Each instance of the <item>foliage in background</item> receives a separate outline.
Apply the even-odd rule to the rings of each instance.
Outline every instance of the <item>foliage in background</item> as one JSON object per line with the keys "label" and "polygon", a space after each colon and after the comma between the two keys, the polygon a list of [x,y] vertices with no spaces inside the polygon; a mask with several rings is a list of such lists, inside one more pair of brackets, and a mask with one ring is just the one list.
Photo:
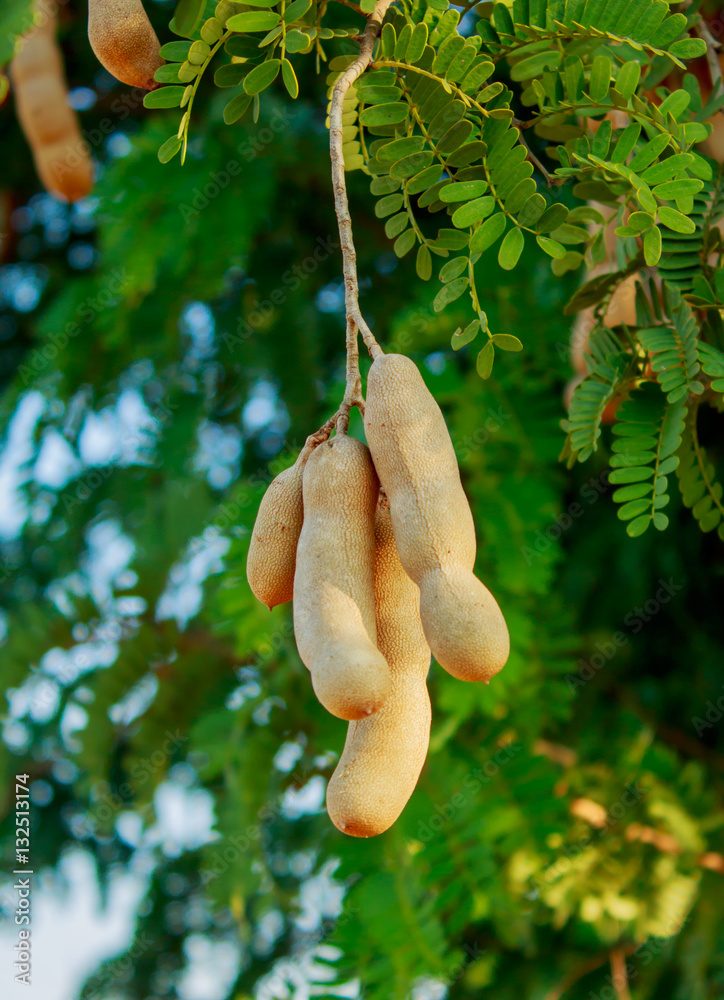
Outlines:
{"label": "foliage in background", "polygon": [[[345,838],[331,826],[320,803],[346,728],[319,708],[294,647],[289,608],[267,612],[250,595],[243,572],[249,531],[263,488],[335,406],[344,381],[342,290],[337,232],[331,202],[325,103],[313,60],[294,59],[300,95],[292,105],[287,77],[265,90],[254,122],[253,100],[233,126],[217,83],[202,77],[185,158],[161,164],[156,153],[178,123],[175,111],[145,111],[96,68],[76,14],[63,22],[71,84],[96,91],[83,122],[101,170],[96,199],[70,210],[38,194],[10,105],[0,119],[4,149],[0,335],[7,377],[3,400],[6,509],[2,540],[0,674],[10,700],[3,718],[3,788],[20,768],[34,776],[35,864],[52,866],[73,843],[92,853],[101,878],[149,850],[155,863],[135,932],[145,948],[130,967],[121,956],[100,968],[82,995],[160,999],[177,995],[194,936],[239,944],[239,967],[228,998],[283,996],[281,984],[310,978],[322,996],[354,978],[370,1000],[423,996],[438,982],[452,998],[612,997],[611,964],[626,959],[634,1000],[715,998],[722,987],[722,892],[712,852],[722,852],[721,543],[696,527],[718,528],[714,466],[721,464],[720,273],[716,230],[718,165],[679,159],[676,180],[704,184],[667,211],[695,219],[696,274],[658,294],[646,280],[637,329],[594,330],[590,373],[574,398],[568,449],[587,463],[561,464],[561,391],[569,373],[567,302],[601,308],[639,252],[636,236],[625,234],[616,278],[577,290],[577,274],[563,266],[554,278],[537,244],[584,248],[593,263],[600,227],[581,199],[635,199],[662,183],[607,167],[624,133],[600,137],[539,135],[564,150],[583,192],[567,184],[527,195],[556,205],[554,230],[525,236],[514,269],[499,269],[493,248],[470,265],[487,330],[518,336],[526,348],[481,381],[473,354],[450,336],[472,322],[463,292],[438,311],[440,288],[420,280],[420,260],[469,261],[481,191],[435,206],[465,245],[445,248],[425,215],[417,255],[392,253],[381,201],[410,192],[407,171],[379,155],[384,146],[416,135],[374,137],[348,175],[366,312],[384,347],[413,355],[446,413],[479,532],[479,573],[499,598],[514,640],[510,663],[489,687],[459,684],[433,665],[430,682],[435,715],[431,753],[418,789],[394,830],[367,843]],[[520,119],[590,91],[592,66],[621,48],[556,31],[561,45],[541,44],[531,77],[508,57],[515,34],[498,5],[473,46],[503,80],[485,110],[514,109]],[[216,839],[175,852],[145,842],[168,786],[211,795]],[[684,500],[671,490],[668,531],[631,539],[620,531],[611,497],[627,506],[631,525],[658,518],[676,474]],[[373,86],[407,93],[415,70],[387,66],[394,79],[357,87],[356,123],[371,109],[404,102],[361,99]],[[475,111],[476,122],[446,159],[493,131],[517,150],[516,126]],[[613,434],[599,423],[601,396],[643,383],[620,408]],[[452,23],[446,3],[405,7],[410,25]],[[306,47],[347,59],[350,41],[320,27]],[[624,63],[665,75],[664,57],[628,42]],[[655,130],[680,144],[689,106]],[[333,33],[362,23],[353,11],[329,7]],[[672,228],[663,237],[659,271],[681,251]],[[662,16],[637,45],[661,31],[666,4],[629,4]],[[627,155],[652,154],[645,121]],[[542,5],[531,2],[522,21],[535,36]],[[399,23],[385,57],[394,62],[405,27]],[[15,830],[5,818],[2,841],[8,862]],[[648,211],[666,225],[666,194]],[[327,902],[314,921],[309,914],[324,885]],[[14,0],[4,17],[24,17],[27,4]],[[150,9],[162,37],[165,16],[160,6]],[[448,186],[491,182],[459,175]],[[668,162],[662,146],[644,169]],[[375,164],[372,196],[363,168]],[[521,219],[511,208],[487,216]]]}
{"label": "foliage in background", "polygon": [[[721,167],[695,150],[712,132],[707,120],[724,106],[721,76],[706,102],[685,61],[706,54],[706,41],[687,34],[699,17],[696,4],[673,12],[660,0],[608,3],[603,0],[522,0],[477,5],[474,33],[454,7],[440,3],[404,3],[385,20],[372,66],[344,97],[343,146],[346,168],[371,174],[377,214],[400,259],[417,246],[416,271],[420,280],[430,280],[435,262],[443,258],[433,309],[439,311],[467,294],[472,312],[451,335],[454,350],[487,336],[476,362],[480,376],[490,378],[496,350],[520,352],[522,340],[510,332],[494,332],[477,288],[476,266],[495,247],[500,268],[515,269],[528,238],[550,257],[553,275],[605,262],[607,224],[619,235],[618,271],[584,285],[570,308],[596,307],[597,328],[620,281],[646,267],[636,326],[605,349],[599,337],[600,357],[572,396],[565,455],[584,461],[596,447],[602,415],[609,401],[649,384],[657,387],[636,407],[623,411],[611,481],[623,487],[614,495],[630,536],[669,526],[667,473],[682,462],[690,471],[682,489],[703,531],[724,531],[722,489],[695,434],[700,403],[720,405],[721,395],[709,376],[724,369],[716,273],[721,273]],[[316,64],[328,60],[329,91],[356,55],[329,57],[329,43],[352,32],[326,25],[327,5],[297,0],[289,6],[258,0],[244,5],[224,0],[213,9],[195,0],[171,23],[172,30],[192,40],[168,43],[161,51],[171,62],[156,73],[163,87],[145,97],[146,108],[185,108],[177,133],[161,145],[159,159],[185,158],[197,86],[221,49],[228,58],[213,74],[216,88],[234,88],[223,117],[228,124],[260,115],[261,99],[280,75],[291,99],[300,91],[290,54],[315,54]],[[700,321],[660,300],[654,276],[705,308]],[[552,187],[572,183],[575,207],[546,199],[533,175],[535,166]],[[690,409],[691,435],[684,437],[667,429]],[[552,144],[540,152],[549,169],[531,149],[526,134]],[[433,227],[443,213],[453,226]],[[705,359],[699,360],[699,341],[705,342]],[[630,419],[645,407],[643,422]],[[682,401],[673,418],[669,404]]]}

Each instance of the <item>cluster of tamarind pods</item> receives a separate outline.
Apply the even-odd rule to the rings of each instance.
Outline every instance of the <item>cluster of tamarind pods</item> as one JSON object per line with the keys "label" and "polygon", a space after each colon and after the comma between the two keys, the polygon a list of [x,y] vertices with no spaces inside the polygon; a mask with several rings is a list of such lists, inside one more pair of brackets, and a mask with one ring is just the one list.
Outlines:
{"label": "cluster of tamarind pods", "polygon": [[270,608],[293,599],[294,634],[300,657],[310,672],[315,696],[332,715],[349,722],[345,747],[327,789],[327,810],[336,827],[348,835],[367,837],[381,833],[395,822],[414,790],[428,751],[431,713],[426,683],[432,655],[443,668],[460,680],[488,682],[505,664],[510,649],[506,622],[492,594],[473,573],[476,551],[475,528],[444,417],[413,361],[399,354],[382,354],[371,364],[363,422],[367,444],[339,432],[333,437],[310,436],[295,464],[272,481],[262,500],[250,540],[246,574],[254,595]]}
{"label": "cluster of tamarind pods", "polygon": [[[10,73],[19,121],[32,152],[38,175],[46,190],[72,203],[88,195],[93,187],[93,168],[89,146],[82,136],[77,116],[69,101],[61,50],[57,41],[56,4],[43,0],[35,0],[33,27],[22,39],[10,65]],[[140,0],[89,0],[88,34],[92,49],[103,66],[120,81],[134,87],[149,90],[155,88],[154,73],[163,64],[159,41]]]}

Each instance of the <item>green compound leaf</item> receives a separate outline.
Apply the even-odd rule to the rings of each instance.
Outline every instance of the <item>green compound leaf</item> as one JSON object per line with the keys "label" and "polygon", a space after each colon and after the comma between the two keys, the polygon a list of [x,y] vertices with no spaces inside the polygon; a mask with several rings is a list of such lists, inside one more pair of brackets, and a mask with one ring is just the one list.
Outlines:
{"label": "green compound leaf", "polygon": [[687,410],[684,402],[669,403],[656,384],[648,382],[635,392],[619,407],[618,421],[612,430],[616,438],[612,448],[610,482],[615,485],[638,484],[640,495],[633,499],[626,495],[627,502],[619,509],[618,516],[623,520],[628,520],[627,532],[632,538],[643,534],[652,522],[657,530],[665,530],[669,520],[660,510],[669,503],[668,477],[680,462],[676,452],[680,449]]}
{"label": "green compound leaf", "polygon": [[697,378],[700,368],[698,357],[698,342],[699,328],[692,310],[678,291],[667,287],[666,296],[670,315],[674,326],[661,326],[637,331],[638,338],[644,348],[652,355],[651,366],[669,402],[674,403],[685,399],[690,395],[701,395],[705,388]]}
{"label": "green compound leaf", "polygon": [[678,455],[679,461],[676,472],[684,505],[691,510],[703,533],[708,533],[716,529],[720,539],[724,540],[724,505],[722,501],[724,487],[716,478],[716,469],[699,441],[697,426],[698,406],[693,406],[687,416],[686,425]]}

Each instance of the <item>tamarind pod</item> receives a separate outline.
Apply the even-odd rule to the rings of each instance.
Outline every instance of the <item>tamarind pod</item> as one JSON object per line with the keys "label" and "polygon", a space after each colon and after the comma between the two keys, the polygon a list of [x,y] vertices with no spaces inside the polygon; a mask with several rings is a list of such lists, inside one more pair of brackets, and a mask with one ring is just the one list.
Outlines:
{"label": "tamarind pod", "polygon": [[19,50],[12,60],[9,73],[13,84],[18,118],[32,152],[37,172],[46,190],[71,202],[76,201],[90,193],[93,185],[93,169],[87,146],[81,135],[77,117],[69,103],[61,53],[55,38],[56,20],[47,10],[41,9],[39,22],[23,39]]}
{"label": "tamarind pod", "polygon": [[251,537],[246,565],[247,579],[254,595],[271,610],[274,606],[290,601],[293,595],[296,552],[303,521],[303,474],[307,456],[303,450],[294,465],[280,473],[271,483],[265,493],[259,508]]}
{"label": "tamarind pod", "polygon": [[157,89],[158,85],[154,80],[155,71],[165,62],[160,55],[160,43],[140,0],[89,0],[88,37],[94,53],[105,69],[121,82],[133,87],[149,90]]}
{"label": "tamarind pod", "polygon": [[338,436],[319,445],[307,461],[303,477],[304,519],[297,550],[293,600],[295,637],[301,659],[310,670],[315,696],[333,715],[346,720],[360,719],[377,711],[388,696],[391,685],[389,666],[377,648],[374,596],[374,518],[380,486],[367,446],[348,436]]}
{"label": "tamarind pod", "polygon": [[390,503],[393,528],[403,568],[420,588],[422,627],[435,659],[452,675],[464,681],[487,681],[503,667],[509,654],[509,637],[506,623],[493,595],[473,574],[476,549],[474,524],[469,504],[462,487],[454,449],[441,411],[413,362],[402,355],[389,354],[378,357],[372,364],[368,379],[365,431],[377,472]]}
{"label": "tamarind pod", "polygon": [[375,518],[376,557],[375,562],[375,593],[378,648],[389,664],[392,681],[390,696],[373,716],[350,723],[343,752],[328,785],[326,799],[329,816],[338,829],[348,835],[359,837],[375,836],[387,830],[396,821],[413,792],[426,757],[430,738],[431,711],[426,682],[431,656],[420,621],[420,591],[405,572],[399,559],[389,511],[380,507]]}

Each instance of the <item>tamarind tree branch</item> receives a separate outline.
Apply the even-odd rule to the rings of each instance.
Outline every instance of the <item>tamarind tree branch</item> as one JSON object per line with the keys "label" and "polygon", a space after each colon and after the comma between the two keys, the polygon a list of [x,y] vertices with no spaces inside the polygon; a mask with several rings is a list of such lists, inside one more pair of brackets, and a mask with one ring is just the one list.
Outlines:
{"label": "tamarind tree branch", "polygon": [[351,406],[362,403],[358,350],[358,331],[371,355],[374,359],[383,353],[361,313],[354,241],[347,194],[343,152],[343,127],[342,123],[344,99],[350,88],[371,62],[374,43],[385,15],[393,0],[378,0],[365,28],[360,37],[360,53],[335,84],[330,105],[330,153],[335,212],[337,218],[343,262],[343,274],[345,291],[347,365],[346,370],[346,388],[337,424],[338,433],[346,433]]}

